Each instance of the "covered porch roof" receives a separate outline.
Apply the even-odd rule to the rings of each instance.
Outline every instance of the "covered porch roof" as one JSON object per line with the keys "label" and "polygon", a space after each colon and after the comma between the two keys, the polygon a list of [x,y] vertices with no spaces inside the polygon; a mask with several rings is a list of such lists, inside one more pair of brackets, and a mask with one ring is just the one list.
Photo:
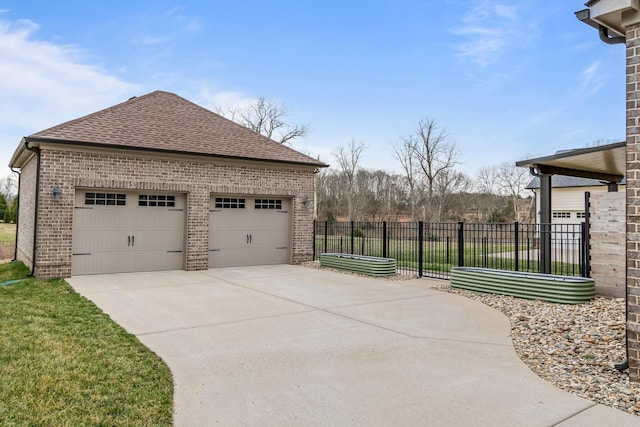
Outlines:
{"label": "covered porch roof", "polygon": [[549,274],[551,270],[551,241],[550,237],[552,217],[551,195],[552,191],[552,175],[559,175],[595,179],[609,183],[609,191],[617,191],[617,184],[622,181],[626,173],[626,142],[620,142],[600,146],[560,151],[552,155],[515,162],[517,167],[529,167],[531,174],[540,178],[540,216],[541,232],[541,272]]}
{"label": "covered porch roof", "polygon": [[552,175],[559,175],[597,179],[602,181],[620,183],[626,174],[626,141],[593,147],[559,151],[552,155],[515,162],[516,166],[532,168],[541,174]]}

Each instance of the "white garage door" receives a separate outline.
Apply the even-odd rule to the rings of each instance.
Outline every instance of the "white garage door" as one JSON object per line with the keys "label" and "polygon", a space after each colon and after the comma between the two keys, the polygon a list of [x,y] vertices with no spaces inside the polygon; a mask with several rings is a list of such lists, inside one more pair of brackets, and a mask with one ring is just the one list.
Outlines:
{"label": "white garage door", "polygon": [[290,207],[291,203],[290,199],[274,197],[213,196],[210,203],[209,230],[209,268],[220,267],[254,265],[285,264],[290,262],[290,232],[291,224]]}
{"label": "white garage door", "polygon": [[87,190],[76,190],[73,221],[72,266],[72,275],[168,270],[184,268],[185,227],[185,196],[181,194],[163,194],[151,192],[138,192]]}

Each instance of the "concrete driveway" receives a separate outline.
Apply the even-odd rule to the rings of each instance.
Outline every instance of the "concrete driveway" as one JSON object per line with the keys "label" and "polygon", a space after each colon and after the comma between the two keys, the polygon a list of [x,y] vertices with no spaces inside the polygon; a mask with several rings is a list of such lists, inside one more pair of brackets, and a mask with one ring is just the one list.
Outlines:
{"label": "concrete driveway", "polygon": [[173,373],[175,385],[174,423],[179,426],[227,425],[238,426],[383,425],[410,426],[638,426],[640,418],[565,393],[536,376],[520,361],[511,343],[509,320],[500,313],[476,301],[430,289],[427,279],[395,282],[360,277],[297,266],[281,265],[275,266],[226,268],[192,272],[180,271],[74,277],[67,281],[165,360]]}

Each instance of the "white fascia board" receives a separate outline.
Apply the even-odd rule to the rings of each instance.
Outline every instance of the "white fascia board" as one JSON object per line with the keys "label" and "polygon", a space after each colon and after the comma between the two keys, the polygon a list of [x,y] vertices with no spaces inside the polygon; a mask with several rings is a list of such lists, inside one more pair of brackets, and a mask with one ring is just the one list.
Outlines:
{"label": "white fascia board", "polygon": [[638,11],[640,11],[640,0],[601,0],[590,5],[590,18],[597,23],[606,27],[613,32],[620,36],[625,36],[626,32],[626,26],[633,24]]}

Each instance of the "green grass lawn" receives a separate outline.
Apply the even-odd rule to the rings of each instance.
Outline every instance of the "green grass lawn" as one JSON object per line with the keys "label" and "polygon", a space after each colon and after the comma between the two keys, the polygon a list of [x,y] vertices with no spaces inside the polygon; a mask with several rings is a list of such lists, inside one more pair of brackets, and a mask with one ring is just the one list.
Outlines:
{"label": "green grass lawn", "polygon": [[[511,242],[500,242],[483,245],[468,241],[463,251],[464,261],[465,266],[481,267],[505,270],[515,270],[515,261],[512,255],[516,250],[516,246]],[[458,245],[452,238],[450,241],[442,240],[424,240],[423,245],[423,267],[424,271],[449,272],[452,266],[458,266]],[[400,268],[418,269],[418,243],[414,240],[390,239],[387,244],[387,257],[395,258]],[[375,256],[383,256],[383,239],[354,237],[353,242],[353,253]],[[518,246],[519,256],[518,271],[531,272],[539,271],[538,261],[535,255],[527,257],[525,243]],[[342,252],[351,253],[351,238],[347,236],[330,236],[327,240],[327,252]],[[556,261],[552,260],[552,273],[564,275],[580,275],[579,264]],[[324,252],[324,236],[316,236],[316,254]],[[508,256],[499,256],[506,253]]]}
{"label": "green grass lawn", "polygon": [[[114,322],[91,302],[78,294],[62,279],[45,280],[29,279],[20,283],[0,287],[0,423],[4,426],[54,426],[96,425],[113,426],[153,426],[172,425],[173,386],[170,371],[163,361]],[[28,271],[20,261],[0,265],[0,281],[23,277]]]}
{"label": "green grass lawn", "polygon": [[0,245],[12,244],[15,243],[16,233],[16,224],[12,224],[0,223]]}

